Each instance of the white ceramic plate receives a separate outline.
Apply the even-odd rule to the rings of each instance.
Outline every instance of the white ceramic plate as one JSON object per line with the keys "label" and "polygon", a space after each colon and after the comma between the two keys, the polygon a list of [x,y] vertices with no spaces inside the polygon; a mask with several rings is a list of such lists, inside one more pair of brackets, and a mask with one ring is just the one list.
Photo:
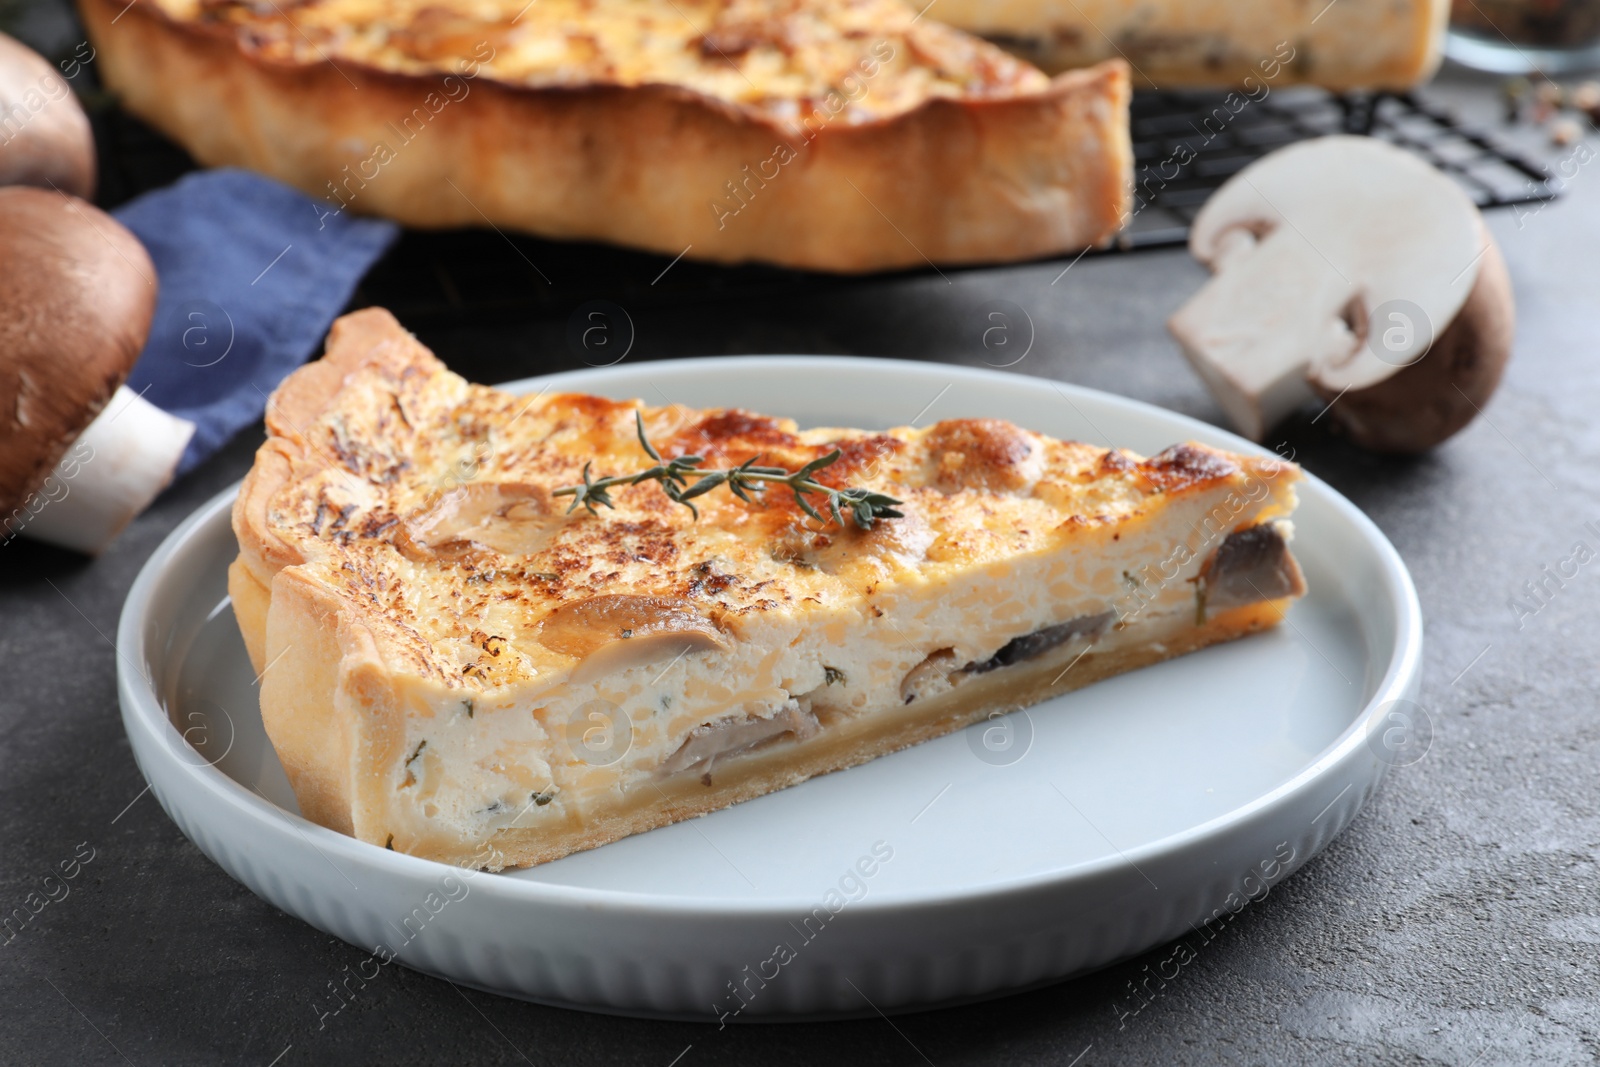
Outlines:
{"label": "white ceramic plate", "polygon": [[[363,974],[392,960],[489,991],[597,1011],[718,1019],[866,1014],[994,995],[1101,967],[1187,933],[1223,909],[1239,908],[1317,853],[1355,816],[1390,764],[1410,758],[1419,742],[1403,716],[1418,683],[1422,622],[1412,582],[1390,543],[1354,506],[1312,477],[1302,489],[1295,546],[1311,588],[1278,629],[1114,679],[1008,717],[751,802],[529,870],[499,875],[466,872],[367,845],[304,821],[260,724],[253,677],[225,595],[225,567],[237,550],[229,526],[230,491],[197,511],[152,557],[130,593],[119,627],[120,697],[133,751],[156,796],[182,830],[226,871],[276,906],[375,955]],[[1189,438],[1243,451],[1255,447],[1213,427],[1136,402],[1020,375],[866,359],[748,357],[618,366],[517,383],[692,405],[736,405],[795,416],[803,425],[885,426],[960,416],[1001,416],[1052,435],[1152,452]]]}

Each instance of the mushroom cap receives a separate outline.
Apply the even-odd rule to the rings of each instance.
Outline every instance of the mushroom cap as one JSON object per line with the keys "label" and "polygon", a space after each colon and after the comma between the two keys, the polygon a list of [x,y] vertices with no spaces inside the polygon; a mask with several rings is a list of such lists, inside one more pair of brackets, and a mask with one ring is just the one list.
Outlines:
{"label": "mushroom cap", "polygon": [[93,196],[96,176],[96,155],[90,122],[67,82],[50,62],[9,36],[0,33],[0,121],[5,122],[0,143],[0,185],[30,185],[56,189],[85,199]]}
{"label": "mushroom cap", "polygon": [[0,523],[28,499],[127,377],[142,350],[149,330],[157,296],[156,271],[143,246],[127,229],[92,205],[53,191],[14,185],[0,190],[0,280],[6,297],[0,303]]}
{"label": "mushroom cap", "polygon": [[1379,453],[1414,454],[1431,449],[1466,426],[1479,413],[1497,387],[1510,358],[1514,339],[1515,313],[1510,276],[1497,244],[1485,233],[1487,245],[1479,267],[1476,283],[1459,313],[1419,359],[1402,367],[1392,376],[1364,389],[1344,391],[1312,378],[1309,384],[1329,406],[1328,414],[1335,427],[1360,446]]}

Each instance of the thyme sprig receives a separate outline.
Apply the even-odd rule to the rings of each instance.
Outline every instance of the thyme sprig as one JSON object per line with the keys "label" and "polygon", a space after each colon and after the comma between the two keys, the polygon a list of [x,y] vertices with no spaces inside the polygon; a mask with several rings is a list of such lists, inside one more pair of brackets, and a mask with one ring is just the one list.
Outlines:
{"label": "thyme sprig", "polygon": [[569,514],[580,506],[597,515],[596,505],[615,508],[609,489],[656,480],[670,499],[687,507],[698,519],[698,510],[691,501],[723,485],[748,504],[774,484],[789,487],[798,505],[806,514],[820,522],[829,521],[807,498],[807,493],[824,496],[832,521],[844,527],[846,514],[863,530],[871,529],[877,519],[904,517],[896,508],[903,502],[886,494],[862,488],[836,489],[816,481],[812,475],[838,461],[843,453],[837,448],[792,472],[782,467],[757,465],[758,455],[730,469],[706,470],[700,466],[705,457],[687,454],[666,461],[647,439],[641,413],[635,412],[639,444],[656,465],[634,474],[596,478],[591,473],[592,462],[584,465],[582,484],[556,489],[553,496],[573,495]]}

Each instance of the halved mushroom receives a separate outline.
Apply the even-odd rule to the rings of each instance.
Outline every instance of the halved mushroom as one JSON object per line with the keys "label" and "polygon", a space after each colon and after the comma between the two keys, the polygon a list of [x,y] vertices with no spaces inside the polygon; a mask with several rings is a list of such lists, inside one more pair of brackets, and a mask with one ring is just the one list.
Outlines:
{"label": "halved mushroom", "polygon": [[584,682],[619,670],[662,659],[671,659],[690,651],[727,649],[728,645],[715,625],[684,600],[660,596],[609,594],[589,597],[559,606],[541,621],[537,640],[552,651],[576,657],[581,661],[571,677],[574,682]]}
{"label": "halved mushroom", "polygon": [[1239,172],[1212,196],[1192,223],[1189,250],[1215,274],[1167,323],[1237,430],[1259,441],[1272,426],[1314,396],[1328,405],[1328,418],[1361,445],[1381,451],[1412,452],[1432,447],[1467,424],[1495,389],[1510,353],[1514,315],[1510,285],[1502,259],[1475,206],[1451,179],[1405,150],[1372,138],[1335,135],[1281,149]]}

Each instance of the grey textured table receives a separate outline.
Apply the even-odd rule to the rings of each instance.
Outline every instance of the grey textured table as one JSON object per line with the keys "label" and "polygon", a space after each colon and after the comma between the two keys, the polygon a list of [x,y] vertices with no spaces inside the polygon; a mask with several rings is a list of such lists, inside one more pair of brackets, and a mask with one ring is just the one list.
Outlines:
{"label": "grey textured table", "polygon": [[[1600,783],[1600,720],[1595,711],[1600,564],[1590,564],[1520,625],[1510,600],[1581,541],[1600,551],[1589,522],[1600,521],[1600,376],[1593,370],[1600,287],[1600,173],[1589,163],[1555,206],[1490,217],[1513,271],[1521,313],[1515,362],[1487,414],[1436,454],[1409,461],[1360,455],[1304,417],[1285,434],[1303,462],[1366,509],[1412,566],[1427,618],[1427,664],[1422,697],[1436,734],[1426,759],[1395,771],[1354,825],[1317,859],[1238,917],[1136,1015],[1125,1016],[1129,988],[1162,953],[1024,995],[936,1013],[839,1023],[736,1027],[636,1021],[519,1004],[392,968],[338,1015],[319,1020],[329,983],[364,955],[261,902],[200,855],[145,792],[118,719],[110,642],[123,598],[140,565],[181,517],[244,473],[260,433],[248,432],[167,495],[95,562],[18,541],[0,551],[0,911],[21,907],[63,860],[81,864],[68,889],[0,943],[0,1063],[476,1063],[698,1065],[737,1063],[1025,1064],[1362,1062],[1367,1063],[1586,1063],[1600,1058]],[[745,352],[855,353],[981,364],[986,310],[1002,297],[1029,311],[1038,332],[1031,354],[1011,371],[1083,383],[1214,420],[1220,416],[1163,331],[1163,319],[1203,278],[1181,251],[1086,258],[1057,280],[1061,264],[862,281],[813,297],[639,312],[634,359]],[[447,361],[477,380],[499,380],[575,365],[564,344],[565,315],[420,331]],[[1493,120],[1493,88],[1456,75],[1433,92]]]}

